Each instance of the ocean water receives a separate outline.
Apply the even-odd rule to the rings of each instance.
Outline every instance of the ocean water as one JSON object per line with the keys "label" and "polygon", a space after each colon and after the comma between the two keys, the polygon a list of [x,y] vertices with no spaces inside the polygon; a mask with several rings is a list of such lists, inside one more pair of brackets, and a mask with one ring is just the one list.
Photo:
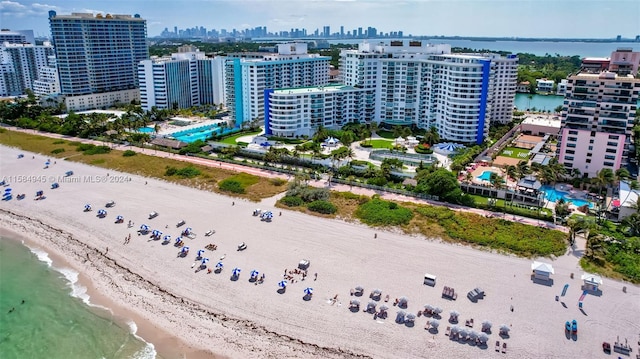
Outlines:
{"label": "ocean water", "polygon": [[108,309],[91,305],[85,289],[77,284],[78,273],[69,269],[54,267],[46,252],[29,248],[16,241],[0,238],[0,358],[5,359],[41,358],[54,359],[136,359],[157,358],[154,346],[145,342],[135,335],[136,328],[134,323],[117,323]]}

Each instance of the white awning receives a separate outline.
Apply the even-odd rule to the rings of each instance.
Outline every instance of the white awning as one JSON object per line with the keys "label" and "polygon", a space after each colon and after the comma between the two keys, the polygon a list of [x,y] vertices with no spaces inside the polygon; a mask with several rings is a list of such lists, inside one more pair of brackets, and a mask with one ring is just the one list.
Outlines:
{"label": "white awning", "polygon": [[599,276],[594,274],[586,273],[581,276],[581,278],[585,284],[589,284],[593,285],[598,286],[603,284],[602,278]]}
{"label": "white awning", "polygon": [[531,269],[535,271],[548,273],[553,274],[554,274],[554,270],[552,265],[546,263],[534,261],[531,266]]}

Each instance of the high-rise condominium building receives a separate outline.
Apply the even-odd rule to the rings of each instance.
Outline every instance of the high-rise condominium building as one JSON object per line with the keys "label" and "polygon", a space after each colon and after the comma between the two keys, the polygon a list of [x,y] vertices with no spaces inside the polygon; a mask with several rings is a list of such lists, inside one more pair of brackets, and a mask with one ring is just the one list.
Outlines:
{"label": "high-rise condominium building", "polygon": [[375,111],[372,120],[393,125],[415,125],[421,128],[436,127],[442,139],[462,143],[483,143],[491,121],[507,122],[511,120],[517,79],[517,57],[512,55],[505,58],[494,54],[452,54],[450,45],[438,45],[424,44],[419,41],[393,41],[389,44],[376,45],[368,43],[361,43],[357,50],[342,50],[341,55],[341,81],[350,86],[374,90]]}
{"label": "high-rise condominium building", "polygon": [[[179,53],[173,54],[169,57],[156,58],[140,61],[138,68],[138,75],[140,86],[140,95],[142,108],[148,111],[153,107],[162,108],[186,108],[206,104],[224,104],[223,58],[207,58],[204,53],[199,53],[196,48],[191,49],[179,49]],[[194,52],[183,52],[189,50]]]}
{"label": "high-rise condominium building", "polygon": [[374,110],[373,101],[366,100],[372,98],[373,90],[348,86],[339,83],[320,87],[308,87],[265,91],[265,134],[283,137],[312,136],[319,126],[328,127],[341,127],[350,122],[359,122],[363,119],[371,116]]}
{"label": "high-rise condominium building", "polygon": [[236,122],[236,126],[240,126],[244,122],[256,120],[264,121],[265,112],[265,90],[327,85],[329,80],[330,57],[307,53],[307,45],[303,43],[287,43],[278,45],[278,54],[250,53],[229,54],[225,63],[226,101],[231,116]]}
{"label": "high-rise condominium building", "polygon": [[35,44],[35,40],[33,30],[21,30],[13,31],[6,29],[0,29],[0,44],[6,42],[16,44],[23,44],[27,43],[31,44]]}
{"label": "high-rise condominium building", "polygon": [[634,52],[630,49],[619,49],[613,53],[608,61],[599,61],[597,66],[593,66],[593,59],[585,59],[581,70],[576,74],[568,77],[567,86],[561,120],[561,128],[557,153],[559,162],[569,169],[577,169],[584,177],[593,177],[599,171],[606,168],[614,171],[629,164],[629,152],[633,147],[632,131],[640,90],[640,79],[636,78],[640,61],[640,52]]}
{"label": "high-rise condominium building", "polygon": [[57,15],[55,11],[49,11],[49,21],[54,44],[62,94],[66,96],[67,108],[72,109],[86,109],[112,105],[114,101],[125,102],[139,98],[137,68],[139,62],[149,57],[146,39],[146,21],[138,15],[122,15],[74,13],[70,15]]}
{"label": "high-rise condominium building", "polygon": [[37,45],[26,43],[13,43],[5,42],[0,44],[0,96],[16,96],[23,95],[26,89],[33,89],[33,82],[37,80],[40,69],[47,67],[49,64],[49,56],[53,54],[54,50],[50,43],[46,42],[42,45]]}
{"label": "high-rise condominium building", "polygon": [[38,79],[33,82],[33,90],[34,94],[42,96],[53,94],[60,94],[60,85],[55,58],[55,57],[56,56],[52,55],[48,57],[48,65],[39,69]]}

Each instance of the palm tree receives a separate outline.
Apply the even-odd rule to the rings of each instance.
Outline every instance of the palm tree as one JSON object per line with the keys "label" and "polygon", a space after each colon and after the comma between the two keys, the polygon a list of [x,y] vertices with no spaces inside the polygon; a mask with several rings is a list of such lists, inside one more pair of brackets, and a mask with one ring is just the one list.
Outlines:
{"label": "palm tree", "polygon": [[586,218],[588,217],[582,216],[576,216],[571,218],[567,221],[567,225],[570,229],[569,233],[570,241],[573,244],[575,241],[575,237],[577,234],[584,233],[593,227],[593,223]]}
{"label": "palm tree", "polygon": [[607,187],[612,184],[615,180],[615,174],[611,169],[605,168],[597,172],[596,171],[596,176],[591,179],[592,183],[598,186],[599,190],[598,194],[601,194],[603,188]]}
{"label": "palm tree", "polygon": [[640,235],[640,213],[636,212],[623,219],[621,223],[625,228],[630,236],[636,236]]}
{"label": "palm tree", "polygon": [[582,174],[580,170],[581,169],[576,168],[572,168],[570,171],[570,176],[575,179],[581,176]]}
{"label": "palm tree", "polygon": [[467,183],[471,183],[473,179],[473,174],[471,172],[467,172],[465,176],[465,180]]}
{"label": "palm tree", "polygon": [[438,133],[437,129],[435,126],[431,126],[427,132],[425,134],[422,139],[422,142],[425,143],[429,144],[431,146],[436,143],[440,142],[440,137]]}
{"label": "palm tree", "polygon": [[507,165],[505,171],[507,176],[512,179],[516,179],[518,176],[518,171],[515,165]]}
{"label": "palm tree", "polygon": [[369,142],[371,142],[373,134],[377,132],[379,130],[379,126],[377,122],[372,121],[369,125],[370,134],[369,138]]}
{"label": "palm tree", "polygon": [[640,189],[640,184],[635,180],[634,180],[629,183],[629,190],[624,200],[620,202],[622,206],[628,199],[632,192],[633,191],[638,191],[636,190]]}
{"label": "palm tree", "polygon": [[517,179],[520,180],[525,177],[529,174],[531,173],[531,169],[528,164],[527,161],[522,160],[517,163],[516,167],[517,175]]}

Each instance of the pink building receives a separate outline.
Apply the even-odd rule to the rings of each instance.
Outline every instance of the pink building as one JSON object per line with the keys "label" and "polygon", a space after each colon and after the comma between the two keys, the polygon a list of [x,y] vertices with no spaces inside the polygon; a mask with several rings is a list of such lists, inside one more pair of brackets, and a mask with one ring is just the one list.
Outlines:
{"label": "pink building", "polygon": [[640,64],[640,52],[633,52],[629,49],[620,49],[613,53],[607,71],[598,66],[588,66],[597,63],[602,65],[604,62],[595,61],[585,64],[580,73],[569,77],[561,119],[561,125],[558,150],[558,160],[569,169],[579,169],[584,176],[592,177],[605,167],[614,171],[629,164],[629,152],[633,147],[632,131],[640,88],[640,79],[634,77]]}

